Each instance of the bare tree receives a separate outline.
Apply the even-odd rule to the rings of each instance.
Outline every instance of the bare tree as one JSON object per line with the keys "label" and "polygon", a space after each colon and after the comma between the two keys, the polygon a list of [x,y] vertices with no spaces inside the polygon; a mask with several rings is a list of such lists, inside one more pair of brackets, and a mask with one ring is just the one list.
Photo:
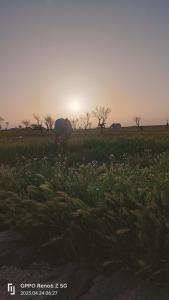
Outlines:
{"label": "bare tree", "polygon": [[43,126],[43,120],[41,116],[34,114],[33,115],[33,116],[36,122],[36,128],[40,130],[42,134]]}
{"label": "bare tree", "polygon": [[71,123],[73,130],[76,130],[78,126],[79,120],[77,117],[76,119],[72,119],[71,122]]}
{"label": "bare tree", "polygon": [[5,122],[6,130],[7,130],[9,126],[9,122],[7,121]]}
{"label": "bare tree", "polygon": [[141,117],[136,116],[135,118],[134,116],[134,120],[135,122],[137,127],[139,128],[140,126]]}
{"label": "bare tree", "polygon": [[4,121],[4,120],[1,116],[0,119],[0,131],[2,129],[2,125]]}
{"label": "bare tree", "polygon": [[84,118],[85,117],[81,116],[79,118],[79,129],[83,129],[84,127]]}
{"label": "bare tree", "polygon": [[44,122],[48,131],[53,129],[54,121],[54,119],[49,115],[48,115],[44,118]]}
{"label": "bare tree", "polygon": [[97,117],[98,123],[99,128],[100,126],[101,134],[103,131],[103,127],[104,129],[109,115],[111,111],[111,109],[107,107],[108,108],[102,107],[96,107],[95,111],[93,111],[93,115],[96,119]]}
{"label": "bare tree", "polygon": [[34,114],[33,115],[33,116],[37,124],[37,126],[39,126],[43,124],[43,118],[42,120],[41,116]]}
{"label": "bare tree", "polygon": [[23,120],[21,123],[26,127],[24,128],[28,128],[30,125],[30,121],[28,120]]}
{"label": "bare tree", "polygon": [[91,126],[90,117],[91,119],[91,115],[88,111],[85,115],[80,118],[81,122],[81,127],[85,129],[86,130]]}

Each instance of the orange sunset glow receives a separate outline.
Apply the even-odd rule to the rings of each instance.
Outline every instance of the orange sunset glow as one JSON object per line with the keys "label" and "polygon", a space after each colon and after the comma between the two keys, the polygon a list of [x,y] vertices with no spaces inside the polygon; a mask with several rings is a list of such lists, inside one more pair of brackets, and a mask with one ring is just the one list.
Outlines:
{"label": "orange sunset glow", "polygon": [[64,0],[60,1],[16,1],[0,1],[0,25],[1,29],[0,36],[1,49],[0,64],[0,93],[1,115],[12,124],[19,124],[24,117],[32,120],[33,113],[42,115],[50,114],[55,118],[62,116],[70,117],[91,111],[97,106],[104,105],[110,107],[112,111],[109,122],[120,122],[125,125],[132,124],[134,115],[140,114],[145,124],[162,124],[168,117],[169,105],[168,94],[169,44],[168,40],[169,28],[167,11],[168,5],[166,1],[163,6],[155,2],[151,7],[151,1],[142,1],[136,6],[133,1],[87,1]]}

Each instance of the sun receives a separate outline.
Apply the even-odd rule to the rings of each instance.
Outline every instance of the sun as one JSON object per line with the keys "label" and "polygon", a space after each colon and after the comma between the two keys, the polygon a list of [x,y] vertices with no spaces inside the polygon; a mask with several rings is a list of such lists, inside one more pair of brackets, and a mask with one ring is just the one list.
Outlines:
{"label": "sun", "polygon": [[76,113],[81,111],[82,110],[82,106],[81,99],[75,98],[76,99],[72,99],[70,102],[70,105],[69,105],[71,112],[72,112]]}
{"label": "sun", "polygon": [[79,102],[75,100],[76,101],[72,101],[70,104],[71,110],[74,111],[79,111],[80,109],[80,103]]}

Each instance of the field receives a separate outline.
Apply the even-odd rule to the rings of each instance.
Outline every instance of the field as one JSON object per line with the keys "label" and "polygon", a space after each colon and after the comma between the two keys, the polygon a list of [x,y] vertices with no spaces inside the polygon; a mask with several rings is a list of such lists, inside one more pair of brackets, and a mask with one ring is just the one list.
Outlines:
{"label": "field", "polygon": [[48,249],[49,255],[53,262],[59,259],[66,262],[75,261],[94,261],[106,268],[117,269],[123,266],[133,269],[137,273],[153,277],[160,276],[164,281],[169,273],[169,132],[166,127],[148,127],[141,131],[135,128],[126,128],[118,130],[106,130],[102,136],[97,130],[75,132],[67,145],[55,145],[53,134],[44,133],[42,137],[39,132],[0,131],[0,231],[11,230],[22,234],[27,243],[33,243],[39,248]]}

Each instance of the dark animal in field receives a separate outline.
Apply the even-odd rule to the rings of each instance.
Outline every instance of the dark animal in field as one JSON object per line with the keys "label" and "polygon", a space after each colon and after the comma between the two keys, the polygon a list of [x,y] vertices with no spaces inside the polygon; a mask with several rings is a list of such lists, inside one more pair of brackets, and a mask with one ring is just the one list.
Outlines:
{"label": "dark animal in field", "polygon": [[69,139],[73,131],[71,123],[66,117],[66,119],[60,118],[61,119],[57,119],[55,122],[54,130],[55,132],[56,141],[63,140],[61,141],[65,141]]}

